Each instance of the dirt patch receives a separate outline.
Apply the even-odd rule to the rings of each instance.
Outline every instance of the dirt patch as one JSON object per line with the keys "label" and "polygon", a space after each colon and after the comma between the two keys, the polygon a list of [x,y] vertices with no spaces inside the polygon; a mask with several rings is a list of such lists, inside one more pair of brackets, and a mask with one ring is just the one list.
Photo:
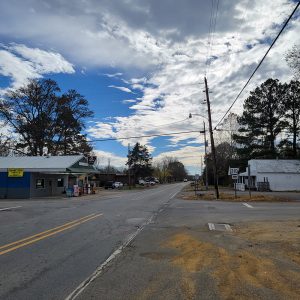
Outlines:
{"label": "dirt patch", "polygon": [[171,258],[169,257],[173,255],[169,253],[159,252],[144,252],[146,253],[141,253],[140,256],[147,258],[149,258],[153,260],[160,260],[168,258]]}
{"label": "dirt patch", "polygon": [[186,276],[187,277],[183,277],[181,281],[180,287],[183,293],[184,296],[185,294],[185,300],[190,300],[197,299],[196,296],[196,288],[194,280],[193,281],[190,277]]}
{"label": "dirt patch", "polygon": [[235,230],[237,235],[252,242],[257,243],[263,244],[265,248],[270,249],[276,250],[281,256],[286,258],[300,265],[300,220],[298,221],[288,221],[266,222],[255,222],[236,226]]}
{"label": "dirt patch", "polygon": [[[217,199],[223,201],[244,202],[259,202],[257,201],[266,202],[287,202],[292,200],[277,197],[269,195],[259,194],[252,195],[251,198],[247,195],[237,195],[236,199],[234,193],[222,192],[219,195],[219,199]],[[215,193],[210,191],[209,192],[205,191],[198,191],[196,195],[195,196],[195,192],[182,192],[180,195],[181,199],[186,200],[216,200]]]}
{"label": "dirt patch", "polygon": [[182,269],[184,276],[193,282],[186,274],[193,274],[203,272],[208,273],[215,281],[220,295],[222,299],[250,299],[254,298],[263,299],[266,291],[273,293],[275,297],[279,297],[283,299],[299,299],[300,289],[300,268],[296,265],[292,263],[279,266],[277,261],[273,258],[271,250],[267,253],[244,250],[233,251],[218,246],[212,243],[204,242],[186,233],[181,233],[173,236],[161,246],[177,250],[177,254],[170,259],[170,263],[174,264]]}

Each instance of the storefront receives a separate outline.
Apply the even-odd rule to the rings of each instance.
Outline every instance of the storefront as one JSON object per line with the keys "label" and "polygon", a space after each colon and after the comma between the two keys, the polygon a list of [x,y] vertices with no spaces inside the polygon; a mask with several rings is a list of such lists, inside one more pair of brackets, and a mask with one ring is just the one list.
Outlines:
{"label": "storefront", "polygon": [[91,192],[91,187],[89,188],[88,176],[92,174],[98,173],[94,166],[89,162],[87,158],[81,155],[74,156],[57,156],[23,157],[0,157],[0,198],[14,199],[23,198],[41,197],[58,196],[62,196],[66,193],[68,189],[74,189],[74,185],[78,187],[79,193],[86,193]]}

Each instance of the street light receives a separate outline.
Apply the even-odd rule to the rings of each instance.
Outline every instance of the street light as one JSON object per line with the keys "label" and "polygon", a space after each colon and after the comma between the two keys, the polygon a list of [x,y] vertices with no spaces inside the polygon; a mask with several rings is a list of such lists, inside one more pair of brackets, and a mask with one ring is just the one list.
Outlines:
{"label": "street light", "polygon": [[[205,123],[203,120],[203,124],[204,128],[202,132],[201,130],[200,133],[204,133],[204,137],[205,153],[205,160],[204,158],[205,162],[205,180],[206,190],[208,190],[208,174],[207,157],[207,143],[206,136]],[[200,114],[195,114],[189,113],[189,118],[192,118],[193,114],[195,116],[200,116],[208,120],[207,117],[204,116]]]}

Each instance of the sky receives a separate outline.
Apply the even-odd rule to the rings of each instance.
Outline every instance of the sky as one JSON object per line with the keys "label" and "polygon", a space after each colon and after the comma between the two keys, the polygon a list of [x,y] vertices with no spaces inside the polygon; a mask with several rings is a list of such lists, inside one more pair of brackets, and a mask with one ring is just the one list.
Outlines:
{"label": "sky", "polygon": [[[12,0],[8,1],[0,0],[0,95],[4,95],[7,90],[17,88],[27,83],[29,79],[50,78],[56,80],[63,91],[74,88],[89,101],[90,107],[95,113],[94,117],[88,120],[85,132],[90,140],[110,138],[121,138],[187,131],[203,130],[203,121],[207,121],[197,114],[207,116],[203,81],[206,75],[209,84],[213,124],[216,125],[241,89],[279,31],[297,3],[291,0],[262,1],[258,0],[160,0],[125,0],[121,1],[101,0]],[[119,167],[124,167],[129,143],[131,147],[137,142],[147,145],[155,161],[167,156],[176,157],[183,162],[191,174],[199,173],[204,152],[203,134],[194,132],[171,136],[134,138],[92,143],[102,165],[110,164]],[[284,58],[287,51],[300,42],[300,14],[299,9],[232,110],[241,115],[243,101],[254,87],[271,77],[287,82],[294,77]],[[188,118],[190,113],[195,114],[193,118]]]}

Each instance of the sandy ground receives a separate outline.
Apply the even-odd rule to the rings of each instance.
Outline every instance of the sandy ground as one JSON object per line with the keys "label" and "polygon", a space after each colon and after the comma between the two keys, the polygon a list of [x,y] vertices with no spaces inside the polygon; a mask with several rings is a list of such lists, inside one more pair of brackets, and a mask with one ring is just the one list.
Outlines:
{"label": "sandy ground", "polygon": [[217,283],[217,292],[221,299],[264,299],[271,294],[273,299],[300,299],[300,222],[288,222],[250,223],[236,227],[231,235],[233,244],[235,240],[239,246],[233,250],[227,243],[223,246],[197,238],[193,235],[185,232],[175,234],[167,241],[160,246],[164,248],[175,249],[177,254],[169,259],[170,263],[182,269],[182,286],[186,291],[186,299],[197,299],[196,287],[197,283],[196,278],[203,273],[207,274]]}

